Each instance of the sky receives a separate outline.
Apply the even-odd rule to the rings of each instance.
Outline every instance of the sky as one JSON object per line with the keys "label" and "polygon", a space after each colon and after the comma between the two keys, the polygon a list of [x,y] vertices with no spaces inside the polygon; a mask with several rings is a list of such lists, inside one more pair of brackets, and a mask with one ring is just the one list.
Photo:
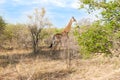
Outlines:
{"label": "sky", "polygon": [[32,13],[33,13],[34,9],[38,8],[39,9],[43,8],[43,6],[46,10],[46,15],[50,20],[55,27],[63,27],[68,23],[69,19],[73,16],[79,21],[84,18],[88,18],[92,21],[98,19],[94,16],[99,13],[97,12],[95,12],[91,14],[88,14],[86,10],[84,9],[78,9],[79,7],[79,2],[80,4],[79,0],[0,0],[0,16],[2,16],[5,20],[6,21],[9,23],[15,23],[13,24],[20,23],[26,23],[28,19],[27,16],[28,15]]}

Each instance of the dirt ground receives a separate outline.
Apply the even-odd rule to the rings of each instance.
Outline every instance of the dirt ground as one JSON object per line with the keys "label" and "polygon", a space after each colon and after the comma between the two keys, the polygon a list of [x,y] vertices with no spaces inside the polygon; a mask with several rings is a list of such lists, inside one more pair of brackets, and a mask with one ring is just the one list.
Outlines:
{"label": "dirt ground", "polygon": [[[72,60],[70,66],[67,65],[67,60],[62,58],[57,57],[59,56],[57,52],[53,55],[48,55],[51,51],[45,48],[36,54],[37,55],[32,54],[30,50],[20,50],[6,51],[0,52],[0,80],[120,80],[120,57],[112,57],[114,58],[103,57],[102,55],[96,56],[90,59],[83,59],[75,58],[77,59],[72,58]],[[54,56],[55,55],[57,56]]]}

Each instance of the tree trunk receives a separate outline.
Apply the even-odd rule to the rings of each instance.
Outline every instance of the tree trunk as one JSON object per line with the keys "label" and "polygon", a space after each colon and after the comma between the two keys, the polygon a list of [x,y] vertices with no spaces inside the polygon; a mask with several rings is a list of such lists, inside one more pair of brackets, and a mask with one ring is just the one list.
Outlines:
{"label": "tree trunk", "polygon": [[38,44],[39,38],[38,34],[31,37],[33,37],[33,53],[37,53],[38,49]]}

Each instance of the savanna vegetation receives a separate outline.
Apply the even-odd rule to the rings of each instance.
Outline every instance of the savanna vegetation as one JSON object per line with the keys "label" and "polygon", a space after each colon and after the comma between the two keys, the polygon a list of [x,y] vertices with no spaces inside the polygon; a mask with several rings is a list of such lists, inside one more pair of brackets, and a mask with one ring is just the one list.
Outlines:
{"label": "savanna vegetation", "polygon": [[[103,0],[99,1],[91,0],[79,0],[82,2],[81,7],[82,8],[86,8],[88,11],[90,13],[96,10],[100,10],[101,11],[100,13],[102,18],[100,20],[96,21],[91,24],[87,26],[82,26],[82,28],[84,31],[82,33],[76,32],[75,33],[75,34],[77,37],[78,42],[81,48],[81,50],[82,54],[86,56],[90,56],[90,54],[95,53],[101,53],[114,55],[117,54],[113,52],[113,50],[115,51],[119,49],[119,36],[117,35],[120,35],[119,33],[120,27],[120,4],[119,0],[109,1]],[[88,27],[87,29],[85,28],[87,27]],[[85,29],[87,30],[85,30],[83,29]]]}
{"label": "savanna vegetation", "polygon": [[97,10],[100,10],[100,19],[96,21],[92,22],[88,19],[79,20],[77,25],[74,25],[70,31],[68,41],[63,43],[68,46],[62,48],[53,50],[47,47],[50,45],[52,38],[53,35],[62,31],[63,29],[58,28],[54,28],[53,25],[54,25],[46,15],[47,11],[43,8],[34,10],[33,14],[28,15],[28,23],[21,24],[17,23],[16,24],[8,23],[2,18],[2,15],[0,18],[0,80],[120,80],[120,1],[118,0],[97,0],[99,1],[93,0],[78,0],[82,3],[80,3],[80,8],[77,10],[85,8],[89,14]]}

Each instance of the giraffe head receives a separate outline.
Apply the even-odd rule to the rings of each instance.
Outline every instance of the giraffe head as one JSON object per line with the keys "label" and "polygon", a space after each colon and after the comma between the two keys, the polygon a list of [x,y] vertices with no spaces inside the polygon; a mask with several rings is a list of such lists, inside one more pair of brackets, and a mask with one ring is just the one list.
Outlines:
{"label": "giraffe head", "polygon": [[71,18],[72,22],[77,22],[75,18],[73,17]]}
{"label": "giraffe head", "polygon": [[72,22],[75,22],[75,24],[78,28],[79,25],[74,17],[72,17]]}

